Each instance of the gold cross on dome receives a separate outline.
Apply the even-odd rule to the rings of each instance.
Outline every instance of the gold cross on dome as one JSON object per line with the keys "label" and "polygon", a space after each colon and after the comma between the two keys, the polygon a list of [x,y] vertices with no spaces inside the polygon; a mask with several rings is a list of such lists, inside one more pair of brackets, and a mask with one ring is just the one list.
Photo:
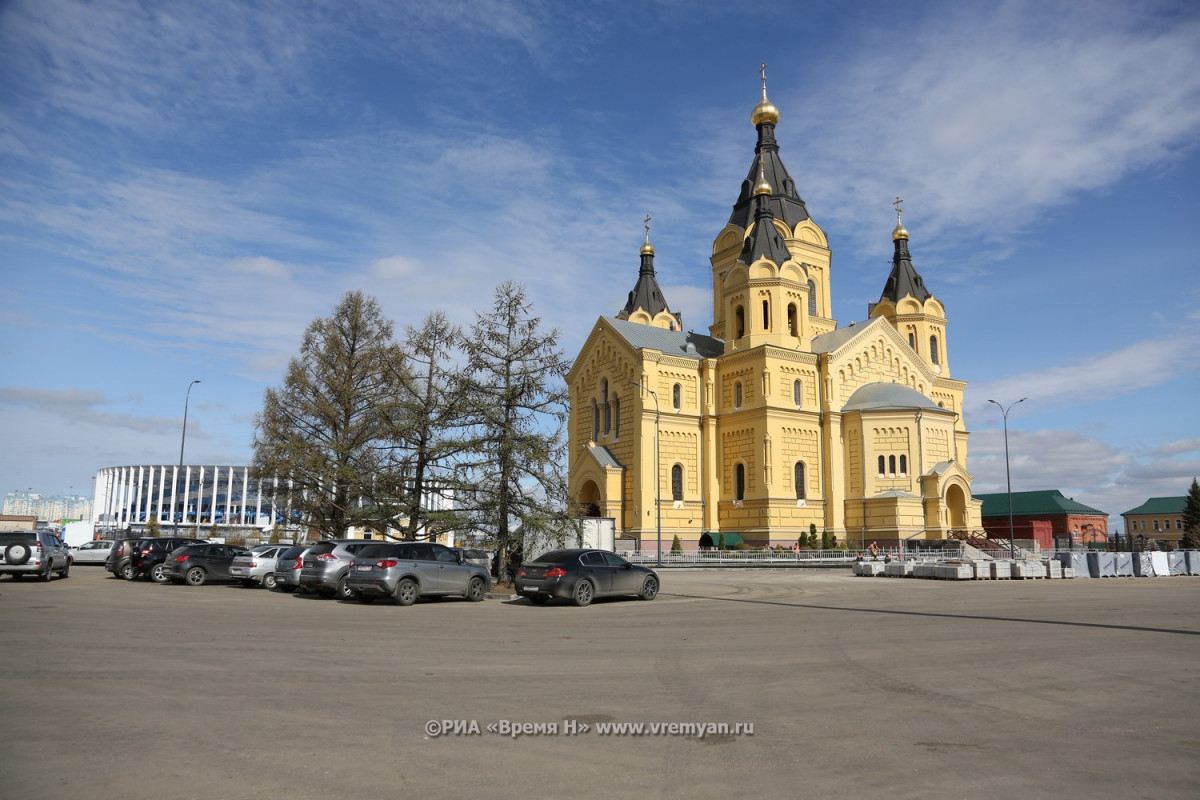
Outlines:
{"label": "gold cross on dome", "polygon": [[766,88],[766,74],[767,63],[765,62],[761,62],[760,69],[760,73],[763,86],[763,91],[765,96]]}
{"label": "gold cross on dome", "polygon": [[650,222],[652,218],[648,213],[644,219],[644,225],[646,236],[647,243],[650,227]]}
{"label": "gold cross on dome", "polygon": [[894,208],[896,209],[897,217],[899,222],[901,215],[901,209],[902,199],[898,195],[893,203]]}

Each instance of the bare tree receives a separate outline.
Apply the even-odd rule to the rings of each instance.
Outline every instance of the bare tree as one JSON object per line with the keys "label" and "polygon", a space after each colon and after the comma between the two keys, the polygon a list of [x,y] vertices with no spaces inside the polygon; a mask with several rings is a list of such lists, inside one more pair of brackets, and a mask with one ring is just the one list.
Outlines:
{"label": "bare tree", "polygon": [[383,465],[383,445],[392,434],[400,378],[406,374],[404,352],[393,340],[393,326],[383,316],[376,301],[356,291],[347,293],[330,317],[316,319],[305,331],[299,356],[291,361],[282,385],[266,391],[263,408],[255,421],[253,465],[257,476],[276,479],[276,502],[294,511],[323,538],[342,538],[352,525],[367,525],[383,530],[390,520],[389,512],[374,501],[377,479]]}

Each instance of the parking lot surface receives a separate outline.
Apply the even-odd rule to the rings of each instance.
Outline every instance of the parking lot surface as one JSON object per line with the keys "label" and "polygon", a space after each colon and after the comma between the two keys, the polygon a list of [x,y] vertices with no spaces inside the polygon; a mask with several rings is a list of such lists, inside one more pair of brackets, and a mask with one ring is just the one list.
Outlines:
{"label": "parking lot surface", "polygon": [[[75,567],[68,579],[44,583],[0,581],[0,796],[15,798],[173,798],[614,797],[925,798],[1195,797],[1200,791],[1200,578],[993,582],[951,582],[855,578],[846,571],[663,571],[662,592],[655,601],[601,600],[586,608],[499,600],[360,605],[231,586],[163,586],[114,580],[100,568]],[[642,735],[616,726],[643,723]]]}

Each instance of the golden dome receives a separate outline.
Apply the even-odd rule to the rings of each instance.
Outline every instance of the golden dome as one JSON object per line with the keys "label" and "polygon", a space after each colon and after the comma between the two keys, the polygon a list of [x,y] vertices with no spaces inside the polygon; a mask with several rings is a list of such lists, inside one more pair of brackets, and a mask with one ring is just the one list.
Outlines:
{"label": "golden dome", "polygon": [[763,163],[762,159],[760,154],[759,161],[759,182],[754,186],[753,195],[769,195],[773,193],[773,189],[767,181],[765,177]]}
{"label": "golden dome", "polygon": [[905,227],[898,221],[897,225],[893,231],[892,236],[893,240],[904,239],[908,240],[909,234]]}
{"label": "golden dome", "polygon": [[754,109],[752,113],[752,121],[756,128],[759,124],[766,123],[777,124],[779,120],[779,114],[778,109],[767,99],[766,82],[766,76],[765,74],[767,65],[765,62],[761,64],[760,70],[762,83],[762,100]]}
{"label": "golden dome", "polygon": [[641,246],[640,252],[641,255],[654,255],[655,251],[653,247],[648,240]]}

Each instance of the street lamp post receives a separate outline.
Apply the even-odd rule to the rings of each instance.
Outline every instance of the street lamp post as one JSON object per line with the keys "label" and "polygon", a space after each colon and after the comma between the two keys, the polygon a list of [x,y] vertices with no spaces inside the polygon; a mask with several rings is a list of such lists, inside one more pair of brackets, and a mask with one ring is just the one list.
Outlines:
{"label": "street lamp post", "polygon": [[988,402],[995,404],[1002,412],[1004,430],[1006,475],[1008,501],[1010,544],[1010,558],[1015,559],[1014,529],[1012,501],[1011,478],[1009,458],[1009,449],[1007,431],[1007,416],[1012,407],[1028,399],[1023,397],[1006,408],[996,401],[989,398]]}
{"label": "street lamp post", "polygon": [[[197,379],[190,382],[185,395],[185,410],[183,421],[181,440],[181,444],[178,471],[176,478],[176,483],[183,470],[184,450],[186,438],[186,433],[188,409],[191,387],[203,381]],[[183,511],[181,514],[181,522],[186,514],[187,496],[186,498],[187,487],[186,482],[184,486]],[[199,522],[199,508],[197,511],[197,525]],[[174,508],[172,508],[172,521],[174,518]]]}
{"label": "street lamp post", "polygon": [[645,387],[636,381],[631,380],[630,383],[640,389],[644,389],[653,397],[656,409],[655,424],[655,462],[656,484],[656,566],[661,566],[662,525],[661,520],[661,476],[660,453],[660,408],[656,392]]}

